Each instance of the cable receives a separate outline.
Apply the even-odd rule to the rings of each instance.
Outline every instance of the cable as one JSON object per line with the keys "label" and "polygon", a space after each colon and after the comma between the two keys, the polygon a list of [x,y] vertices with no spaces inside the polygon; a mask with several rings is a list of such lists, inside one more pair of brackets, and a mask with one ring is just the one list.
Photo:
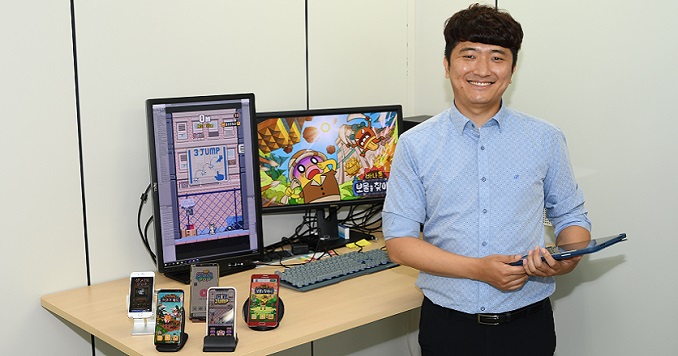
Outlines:
{"label": "cable", "polygon": [[143,231],[141,225],[141,217],[142,209],[148,198],[148,194],[151,188],[151,184],[149,184],[140,198],[140,203],[138,211],[137,220],[137,225],[141,240],[154,263],[157,264],[157,259],[155,255],[150,247],[147,236],[147,232],[150,225],[153,220],[153,215],[148,219],[145,225]]}

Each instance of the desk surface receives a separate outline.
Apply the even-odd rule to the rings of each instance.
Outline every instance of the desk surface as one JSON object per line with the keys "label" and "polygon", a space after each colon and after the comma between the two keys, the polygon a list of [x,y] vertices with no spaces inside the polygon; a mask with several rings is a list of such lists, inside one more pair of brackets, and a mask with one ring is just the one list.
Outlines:
{"label": "desk surface", "polygon": [[[266,355],[306,343],[413,309],[421,305],[422,295],[415,285],[417,271],[404,265],[355,278],[308,292],[299,292],[281,287],[280,296],[285,305],[285,314],[278,328],[270,331],[253,331],[246,326],[242,317],[238,318],[236,326],[239,342],[233,355]],[[154,347],[152,335],[131,336],[133,321],[127,317],[126,306],[129,278],[109,282],[43,296],[40,303],[44,308],[127,354],[134,355],[158,354]],[[238,292],[238,306],[242,307],[249,285],[249,278],[252,273],[271,273],[283,267],[265,266],[256,269],[220,278],[219,286],[234,286]],[[205,323],[187,321],[186,328],[189,338],[181,352],[189,354],[201,353],[205,334]],[[187,296],[187,306],[190,296],[190,287],[156,273],[156,288],[183,288]]]}

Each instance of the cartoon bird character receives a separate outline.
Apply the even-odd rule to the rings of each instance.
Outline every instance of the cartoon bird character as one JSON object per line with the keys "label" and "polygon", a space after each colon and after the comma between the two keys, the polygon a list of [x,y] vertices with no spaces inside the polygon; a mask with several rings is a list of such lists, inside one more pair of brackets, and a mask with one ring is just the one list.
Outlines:
{"label": "cartoon bird character", "polygon": [[367,119],[368,125],[366,126],[362,126],[354,133],[355,142],[354,146],[360,148],[360,155],[364,157],[367,151],[375,151],[379,148],[378,144],[383,138],[377,136],[374,130],[371,125],[371,120]]}
{"label": "cartoon bird character", "polygon": [[302,150],[295,153],[289,160],[289,178],[291,182],[290,187],[286,193],[293,194],[293,188],[301,187],[301,191],[300,196],[305,203],[332,201],[336,201],[340,199],[340,194],[339,185],[335,177],[337,164],[334,159],[328,159],[323,153],[313,150]]}

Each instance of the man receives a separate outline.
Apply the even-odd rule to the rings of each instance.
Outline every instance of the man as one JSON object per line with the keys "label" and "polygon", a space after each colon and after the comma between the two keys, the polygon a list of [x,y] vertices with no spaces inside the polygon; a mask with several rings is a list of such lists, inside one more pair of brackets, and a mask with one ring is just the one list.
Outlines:
{"label": "man", "polygon": [[[393,162],[383,216],[383,228],[390,257],[395,262],[421,270],[417,282],[425,297],[422,305],[419,338],[423,355],[553,355],[556,342],[553,315],[549,298],[556,288],[553,276],[568,273],[575,268],[581,257],[557,261],[544,249],[543,208],[554,226],[558,244],[589,241],[591,225],[584,207],[583,194],[575,181],[563,133],[552,124],[505,107],[501,97],[511,82],[523,36],[522,27],[509,14],[488,6],[475,4],[448,19],[444,32],[446,43],[444,65],[446,76],[451,82],[454,98],[452,107],[414,127],[400,137]],[[511,266],[512,262],[519,261],[527,254],[521,265]],[[423,224],[423,239],[418,238]]]}

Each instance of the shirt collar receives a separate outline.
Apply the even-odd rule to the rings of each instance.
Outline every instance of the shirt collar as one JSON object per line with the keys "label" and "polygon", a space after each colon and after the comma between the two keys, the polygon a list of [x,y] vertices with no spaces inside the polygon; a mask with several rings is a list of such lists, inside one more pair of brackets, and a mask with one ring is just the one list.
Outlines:
{"label": "shirt collar", "polygon": [[[453,101],[450,111],[450,118],[455,129],[461,136],[465,127],[472,124],[471,120],[466,117],[458,111]],[[505,123],[509,116],[509,109],[504,106],[503,99],[500,109],[485,125],[491,125],[496,123],[500,131]]]}

